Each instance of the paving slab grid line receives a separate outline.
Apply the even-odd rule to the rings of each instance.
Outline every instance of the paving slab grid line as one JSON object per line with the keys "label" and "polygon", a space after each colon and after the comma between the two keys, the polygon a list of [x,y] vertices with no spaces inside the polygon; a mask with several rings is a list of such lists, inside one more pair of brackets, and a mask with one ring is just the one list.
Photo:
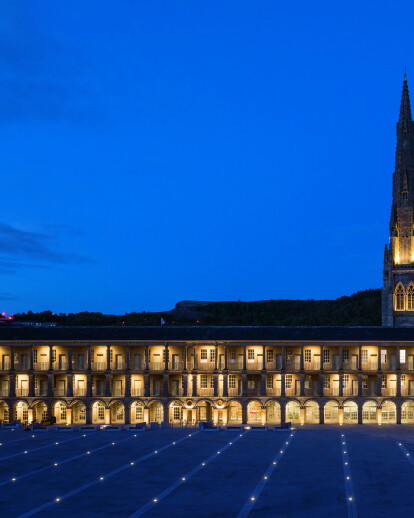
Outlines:
{"label": "paving slab grid line", "polygon": [[345,482],[346,498],[347,506],[348,518],[357,518],[357,511],[353,486],[351,475],[349,456],[348,451],[345,434],[341,433],[341,441],[343,462]]}
{"label": "paving slab grid line", "polygon": [[151,508],[166,497],[196,474],[230,447],[249,432],[244,432],[224,446],[220,448],[217,452],[213,454],[200,464],[200,463],[174,483],[142,507],[135,512],[131,514],[128,518],[136,518],[143,515]]}
{"label": "paving slab grid line", "polygon": [[262,479],[258,483],[255,488],[238,515],[238,518],[246,518],[249,514],[253,507],[263,490],[267,482],[276,468],[282,456],[285,452],[296,433],[294,430],[289,436],[285,442],[283,446],[276,455],[269,466]]}
{"label": "paving slab grid line", "polygon": [[61,466],[68,463],[81,458],[88,455],[92,455],[92,454],[123,442],[131,440],[137,437],[137,435],[135,435],[116,441],[118,442],[111,442],[97,448],[89,450],[83,453],[78,454],[51,464],[48,464],[42,467],[17,476],[14,476],[0,483],[0,487],[4,486],[8,484],[12,484],[23,479],[56,467]]}
{"label": "paving slab grid line", "polygon": [[119,473],[155,456],[169,448],[177,444],[198,434],[200,432],[196,431],[172,442],[148,454],[133,460],[127,464],[125,464],[85,484],[68,492],[33,509],[20,515],[19,518],[24,518],[32,516],[61,502],[92,487],[97,484]]}

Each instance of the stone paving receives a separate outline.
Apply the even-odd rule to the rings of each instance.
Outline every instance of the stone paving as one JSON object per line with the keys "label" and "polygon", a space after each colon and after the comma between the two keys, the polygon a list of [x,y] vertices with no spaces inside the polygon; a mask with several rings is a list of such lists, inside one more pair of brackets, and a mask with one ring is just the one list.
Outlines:
{"label": "stone paving", "polygon": [[[303,426],[292,432],[255,431],[233,432],[200,432],[196,430],[160,430],[144,432],[34,432],[0,430],[0,517],[32,516],[47,514],[51,516],[76,517],[112,516],[129,517],[145,516],[152,517],[214,516],[257,517],[387,517],[394,513],[400,517],[412,517],[414,513],[411,494],[414,483],[414,427],[405,425],[371,426],[336,426]],[[346,485],[345,459],[348,463],[350,477]]]}

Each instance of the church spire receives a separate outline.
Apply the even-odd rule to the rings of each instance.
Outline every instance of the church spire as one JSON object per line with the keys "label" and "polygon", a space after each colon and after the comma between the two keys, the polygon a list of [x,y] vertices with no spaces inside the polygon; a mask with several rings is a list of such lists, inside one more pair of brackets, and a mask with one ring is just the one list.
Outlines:
{"label": "church spire", "polygon": [[412,121],[411,112],[410,102],[406,72],[404,73],[403,88],[401,100],[400,111],[399,122]]}

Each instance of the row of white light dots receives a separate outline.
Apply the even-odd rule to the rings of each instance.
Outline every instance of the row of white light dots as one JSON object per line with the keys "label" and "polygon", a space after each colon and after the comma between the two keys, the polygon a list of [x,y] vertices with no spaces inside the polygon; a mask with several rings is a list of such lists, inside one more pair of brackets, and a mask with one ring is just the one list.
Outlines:
{"label": "row of white light dots", "polygon": [[[16,477],[12,477],[11,480],[12,482],[16,482],[17,480],[17,478]],[[25,449],[24,454],[28,454],[29,452],[30,451],[26,450]],[[56,440],[55,445],[59,445],[59,442],[57,441]],[[52,464],[56,467],[57,465],[58,467],[58,463],[57,463]],[[36,435],[32,435],[32,438],[36,437],[34,436]],[[90,451],[88,451],[87,454],[90,454]],[[84,437],[86,437],[85,433],[83,436]],[[116,443],[112,443],[113,445]]]}
{"label": "row of white light dots", "polygon": [[[226,449],[234,443],[231,440],[226,447],[225,445],[224,449]],[[181,482],[185,482],[187,479],[187,477],[183,476],[180,480]],[[216,455],[220,455],[222,453],[223,447],[222,450],[217,450]],[[200,466],[203,467],[205,467],[207,463],[207,462],[203,461]],[[153,503],[157,503],[159,500],[156,498],[152,499]],[[209,458],[208,462],[210,462],[214,459],[210,457]],[[238,438],[243,437],[243,434],[240,434]]]}
{"label": "row of white light dots", "polygon": [[344,470],[345,478],[345,484],[348,495],[347,498],[349,502],[354,502],[353,486],[351,480],[351,476],[349,464],[349,459],[346,442],[344,434],[341,434],[341,441],[343,449]]}
{"label": "row of white light dots", "polygon": [[[267,471],[268,475],[265,474],[263,477],[263,480],[267,481],[268,480],[271,473],[275,468],[273,467],[272,469],[272,466],[276,466],[278,461],[277,460],[273,460],[271,466]],[[282,448],[279,453],[278,456],[278,457],[282,455],[285,451],[286,447],[285,449]],[[251,496],[250,499],[251,502],[254,502],[256,500],[256,496]],[[285,443],[285,447],[288,446],[290,441],[286,441]],[[294,434],[291,434],[290,437],[292,438]]]}
{"label": "row of white light dots", "polygon": [[[405,455],[406,457],[410,457],[410,454],[403,444],[400,442],[399,441],[398,445],[401,449]],[[408,460],[413,464],[414,464],[414,460],[411,458],[409,459]]]}
{"label": "row of white light dots", "polygon": [[[98,478],[100,481],[104,481],[106,477],[102,476]],[[55,500],[56,502],[60,502],[60,498],[58,496]],[[132,460],[129,465],[134,466],[135,464]],[[157,454],[158,454],[158,450],[156,450],[152,453]],[[174,445],[177,443],[174,441],[173,440],[172,445]],[[85,453],[90,454],[91,454],[90,450]],[[192,434],[190,434],[186,437],[191,437]],[[114,445],[117,443],[113,442],[112,445]],[[136,433],[135,435],[134,433],[134,437],[137,437]],[[56,463],[55,465],[57,465]]]}

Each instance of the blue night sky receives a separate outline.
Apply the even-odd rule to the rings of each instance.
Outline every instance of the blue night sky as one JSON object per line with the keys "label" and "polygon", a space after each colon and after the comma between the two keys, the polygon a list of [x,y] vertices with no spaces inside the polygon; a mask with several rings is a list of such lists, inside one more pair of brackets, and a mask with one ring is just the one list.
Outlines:
{"label": "blue night sky", "polygon": [[2,73],[0,100],[0,154],[2,177],[0,212],[0,310],[10,312],[31,310],[116,312],[171,309],[178,300],[253,300],[285,298],[331,298],[382,285],[383,250],[388,237],[396,127],[405,64],[410,88],[414,91],[413,32],[414,8],[412,2],[364,1],[180,1],[28,1],[3,0],[0,5],[0,62]]}

